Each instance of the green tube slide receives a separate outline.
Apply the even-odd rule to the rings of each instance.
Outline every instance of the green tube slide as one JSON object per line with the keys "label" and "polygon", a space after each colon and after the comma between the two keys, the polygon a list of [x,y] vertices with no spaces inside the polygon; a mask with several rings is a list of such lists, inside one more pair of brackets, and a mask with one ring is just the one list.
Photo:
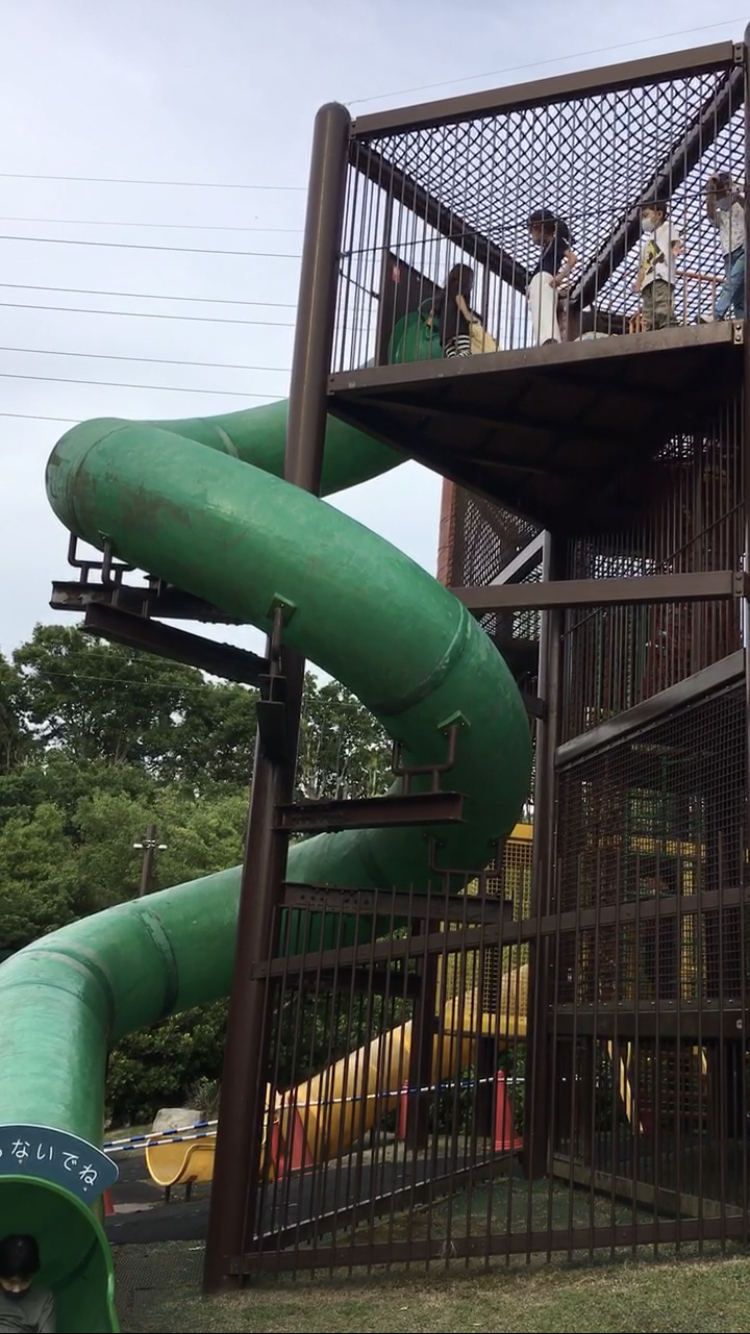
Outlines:
{"label": "green tube slide", "polygon": [[[268,631],[279,598],[289,610],[285,633],[288,643],[352,690],[403,746],[406,760],[417,765],[444,762],[448,726],[460,724],[457,758],[449,786],[465,794],[465,822],[440,832],[443,865],[482,869],[496,839],[511,830],[527,792],[531,760],[529,727],[522,701],[506,664],[464,606],[419,566],[362,525],[282,480],[287,404],[280,403],[211,419],[159,422],[93,421],[70,430],[54,448],[47,467],[47,491],[53,510],[66,528],[99,549],[107,537],[119,558],[215,604],[242,622]],[[102,1140],[106,1053],[124,1035],[176,1011],[226,996],[230,986],[240,879],[239,866],[105,911],[40,939],[0,966],[0,1152],[3,1127],[47,1127],[96,1147]],[[11,1163],[7,1143],[0,1157],[0,1232],[31,1231],[39,1238],[45,1280],[56,1292],[62,1331],[117,1331],[112,1262],[101,1222],[101,1202],[91,1204],[30,1161]],[[355,831],[313,837],[290,850],[287,878],[362,888],[428,886],[427,830],[414,828]],[[329,418],[323,481],[325,495],[350,487],[398,466],[401,455]]]}

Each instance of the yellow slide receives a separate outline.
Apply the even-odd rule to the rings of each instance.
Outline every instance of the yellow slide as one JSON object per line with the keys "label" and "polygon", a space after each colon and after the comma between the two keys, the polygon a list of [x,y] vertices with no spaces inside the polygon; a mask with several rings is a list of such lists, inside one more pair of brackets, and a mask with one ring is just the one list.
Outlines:
{"label": "yellow slide", "polygon": [[186,1198],[189,1199],[193,1184],[212,1181],[216,1139],[215,1134],[188,1142],[177,1140],[146,1147],[145,1154],[148,1171],[155,1183],[164,1189],[168,1201],[172,1187],[182,1185],[186,1186]]}
{"label": "yellow slide", "polygon": [[[397,1105],[409,1075],[413,1022],[407,1022],[344,1057],[294,1090],[276,1094],[270,1119],[271,1087],[267,1089],[266,1133],[263,1153],[269,1160],[268,1175],[272,1178],[290,1170],[340,1156]],[[528,964],[505,976],[498,1016],[483,1011],[477,989],[467,991],[462,998],[453,997],[444,1005],[441,1030],[434,1040],[431,1083],[457,1076],[472,1064],[477,1033],[496,1035],[501,1043],[526,1036]],[[215,1135],[196,1140],[158,1144],[146,1148],[146,1161],[151,1178],[168,1192],[173,1186],[212,1180]],[[269,1118],[271,1123],[271,1144],[267,1144]]]}

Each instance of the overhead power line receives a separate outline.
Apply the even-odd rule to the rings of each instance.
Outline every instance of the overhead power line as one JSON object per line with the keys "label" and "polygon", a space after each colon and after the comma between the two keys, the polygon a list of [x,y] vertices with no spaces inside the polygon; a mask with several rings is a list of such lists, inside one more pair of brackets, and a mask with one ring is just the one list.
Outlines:
{"label": "overhead power line", "polygon": [[11,346],[0,346],[0,352],[15,354],[82,358],[166,365],[183,366],[193,368],[228,369],[252,372],[290,374],[290,367],[254,366],[239,363],[221,363],[208,361],[136,356],[129,356],[122,354],[107,354],[99,352],[85,352],[73,350],[26,348]]}
{"label": "overhead power line", "polygon": [[273,394],[224,389],[215,389],[191,386],[158,385],[127,382],[114,382],[59,376],[53,376],[5,372],[0,371],[0,378],[5,379],[40,382],[48,382],[112,388],[116,387],[121,388],[219,396],[225,397],[229,396],[248,399],[273,398]]}
{"label": "overhead power line", "polygon": [[20,412],[0,411],[0,418],[30,420],[74,425],[79,424],[84,419],[80,418],[69,418],[50,415],[46,415]]}
{"label": "overhead power line", "polygon": [[130,229],[209,231],[243,233],[300,234],[305,229],[270,226],[266,227],[217,224],[171,223],[132,221],[124,221],[38,217],[0,216],[0,222],[7,223],[37,224],[69,226],[70,225]]}
{"label": "overhead power line", "polygon": [[154,186],[168,188],[225,189],[248,191],[275,192],[305,192],[306,186],[275,184],[260,184],[237,182],[177,181],[129,178],[67,175],[59,175],[32,173],[0,172],[0,179],[31,180],[40,180],[62,182],[101,183],[123,185]]}
{"label": "overhead power line", "polygon": [[64,294],[91,295],[139,300],[175,301],[208,304],[222,304],[287,309],[297,309],[297,302],[271,302],[213,297],[202,297],[170,294],[138,293],[97,289],[87,289],[51,286],[42,284],[0,283],[0,289],[50,292]]}
{"label": "overhead power line", "polygon": [[673,38],[740,24],[746,24],[746,15],[706,24],[698,25],[625,42],[559,55],[545,59],[526,62],[493,70],[390,91],[363,98],[347,99],[346,105],[351,107],[386,98],[405,96],[411,94],[499,76],[547,66],[571,60],[577,60]]}
{"label": "overhead power line", "polygon": [[213,316],[204,316],[147,312],[101,310],[93,308],[69,307],[14,302],[0,301],[0,308],[11,308],[38,311],[66,313],[82,313],[99,316],[110,316],[141,319],[156,319],[186,322],[212,323],[273,328],[294,328],[294,322],[252,320]]}
{"label": "overhead power line", "polygon": [[0,241],[88,247],[114,249],[127,249],[143,251],[213,255],[248,258],[301,260],[301,252],[267,252],[241,251],[196,247],[182,247],[125,242],[104,241],[78,238],[61,238],[0,234]]}

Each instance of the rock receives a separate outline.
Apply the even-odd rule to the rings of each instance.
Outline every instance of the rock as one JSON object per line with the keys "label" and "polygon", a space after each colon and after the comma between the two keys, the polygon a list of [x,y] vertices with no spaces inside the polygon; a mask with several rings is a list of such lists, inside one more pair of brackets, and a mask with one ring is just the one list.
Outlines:
{"label": "rock", "polygon": [[203,1119],[202,1114],[198,1110],[190,1108],[164,1108],[159,1110],[153,1122],[152,1132],[159,1133],[186,1127],[190,1127]]}

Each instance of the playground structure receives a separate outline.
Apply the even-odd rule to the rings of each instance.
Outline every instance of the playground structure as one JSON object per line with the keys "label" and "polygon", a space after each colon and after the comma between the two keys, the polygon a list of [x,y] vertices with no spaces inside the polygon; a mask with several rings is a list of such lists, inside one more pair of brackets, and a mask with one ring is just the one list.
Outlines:
{"label": "playground structure", "polygon": [[[267,1087],[261,1157],[268,1179],[280,1179],[286,1172],[339,1157],[394,1109],[399,1109],[399,1124],[406,1125],[413,1032],[413,1021],[406,1021],[379,1037],[362,1051],[350,1052],[304,1084],[281,1094]],[[442,1019],[436,1014],[442,1036],[434,1038],[429,1090],[451,1078],[454,1071],[472,1066],[472,1040],[477,1036],[494,1039],[499,1049],[526,1035],[528,965],[501,973],[499,1005],[489,1008],[474,987],[461,996],[437,979],[436,1004],[444,1008]],[[212,1181],[217,1123],[208,1128],[177,1128],[174,1138],[166,1139],[156,1133],[146,1145],[146,1164],[152,1180],[164,1189],[169,1200],[172,1188],[185,1185],[188,1200],[193,1186]],[[505,853],[516,854],[529,879],[531,826],[517,826],[507,840]],[[494,1114],[501,1127],[495,1136],[496,1148],[503,1137],[502,1119],[505,1115],[505,1099]],[[460,956],[457,952],[446,956],[445,974],[456,968]],[[470,971],[476,974],[478,959],[474,957]]]}
{"label": "playground structure", "polygon": [[[703,180],[716,169],[747,181],[748,43],[728,44],[351,121],[341,106],[323,108],[316,123],[290,401],[220,418],[158,423],[90,422],[65,434],[48,462],[47,495],[66,529],[76,578],[54,585],[53,607],[84,614],[85,629],[259,687],[258,729],[245,866],[115,908],[38,942],[0,966],[0,997],[10,1037],[0,1050],[0,1128],[51,1126],[99,1145],[106,1052],[125,1032],[230,992],[230,1014],[206,1253],[207,1292],[263,1272],[393,1262],[431,1262],[691,1241],[747,1241],[747,670],[747,342],[743,322],[693,323],[715,300],[721,261],[704,211]],[[294,772],[304,654],[351,688],[394,737],[394,785],[387,797],[317,803],[295,800]],[[66,1329],[116,1329],[110,1254],[96,1209],[45,1170],[0,1160],[0,1209],[40,1237]],[[319,498],[394,468],[411,456],[445,477],[438,581]],[[570,221],[580,262],[560,303],[563,342],[534,347],[526,307],[529,211],[545,203]],[[685,242],[675,295],[676,326],[645,333],[632,281],[638,266],[641,206],[665,194]],[[446,362],[424,313],[458,257],[474,269],[473,303],[499,350]],[[169,620],[252,623],[269,633],[265,659],[169,626]],[[498,1135],[498,1107],[512,1090],[514,1126]],[[534,840],[509,837],[526,804]]]}

